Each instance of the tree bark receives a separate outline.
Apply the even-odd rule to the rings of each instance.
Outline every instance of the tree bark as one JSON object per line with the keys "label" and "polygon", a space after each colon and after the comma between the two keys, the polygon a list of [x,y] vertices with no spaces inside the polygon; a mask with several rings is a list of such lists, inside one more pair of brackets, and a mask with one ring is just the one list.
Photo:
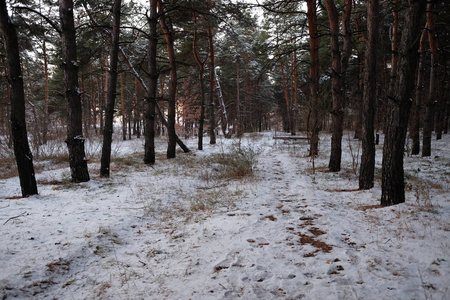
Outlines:
{"label": "tree bark", "polygon": [[311,123],[310,152],[310,156],[316,156],[318,153],[318,147],[320,127],[319,106],[319,97],[318,93],[319,87],[319,40],[318,33],[316,0],[307,0],[307,14],[310,42],[310,90],[311,112]]}
{"label": "tree bark", "polygon": [[110,56],[109,71],[109,75],[110,81],[107,96],[107,101],[105,113],[105,122],[103,134],[103,138],[100,173],[100,176],[105,177],[110,177],[111,146],[112,142],[113,127],[114,111],[115,105],[118,74],[117,69],[118,62],[119,42],[120,24],[121,4],[121,0],[114,0],[113,9],[113,26]]}
{"label": "tree bark", "polygon": [[390,82],[389,93],[392,95],[394,86],[393,85],[395,81],[397,74],[398,59],[399,49],[398,50],[399,42],[399,13],[398,0],[393,0],[393,9],[392,13],[393,19],[393,23],[391,35],[391,77]]}
{"label": "tree bark", "polygon": [[289,91],[285,74],[284,65],[281,59],[280,60],[280,70],[282,77],[283,88],[285,101],[286,105],[286,114],[289,126],[288,130],[292,132],[292,123],[291,110],[291,106],[289,96]]}
{"label": "tree bark", "polygon": [[241,81],[240,72],[240,60],[241,58],[239,53],[235,53],[236,71],[236,110],[235,127],[234,129],[238,138],[241,138],[243,134],[244,130],[242,122],[242,109],[241,105],[240,84],[240,79]]}
{"label": "tree bark", "polygon": [[10,88],[10,96],[11,108],[10,117],[14,152],[19,175],[22,196],[27,197],[38,193],[33,164],[33,157],[29,146],[27,132],[25,116],[25,102],[24,85],[21,67],[20,56],[17,35],[14,25],[8,15],[5,0],[0,0],[0,30],[2,35],[7,61],[7,77]]}
{"label": "tree bark", "polygon": [[159,19],[161,28],[163,32],[166,42],[169,61],[170,70],[169,91],[168,112],[167,121],[168,139],[167,158],[176,158],[176,152],[177,136],[175,131],[176,113],[176,99],[177,79],[176,62],[175,58],[174,41],[174,35],[172,25],[170,19],[168,24],[166,21],[162,7],[162,1],[158,0],[158,6],[160,13],[160,17]]}
{"label": "tree bark", "polygon": [[[197,38],[198,40],[197,28],[194,28],[193,46],[193,52],[194,58],[198,66],[199,70],[200,94],[200,114],[198,122],[199,122],[198,135],[198,150],[203,150],[203,136],[204,132],[205,110],[205,106],[206,102],[205,98],[204,81],[204,63],[200,59],[197,52]],[[194,4],[192,4],[193,10],[193,17],[194,27],[197,23],[197,19],[194,8]]]}
{"label": "tree bark", "polygon": [[424,11],[426,0],[410,0],[409,5],[406,9],[406,13],[399,50],[398,65],[396,79],[394,83],[394,93],[388,97],[387,118],[387,126],[383,150],[382,173],[382,185],[381,206],[387,206],[402,203],[405,201],[403,160],[405,141],[412,95],[418,52],[421,16]]}
{"label": "tree bark", "polygon": [[425,65],[426,53],[425,44],[428,37],[428,30],[423,30],[421,35],[420,42],[420,56],[418,66],[416,84],[414,92],[413,109],[411,118],[410,135],[412,142],[411,155],[418,155],[420,152],[420,131],[421,117],[423,101],[424,84],[425,72],[426,68]]}
{"label": "tree bark", "polygon": [[122,72],[120,75],[120,77],[121,103],[122,123],[122,140],[126,140],[127,127],[126,108],[125,104],[124,85],[124,76]]}
{"label": "tree bark", "polygon": [[330,27],[330,36],[332,55],[331,92],[332,90],[333,108],[331,112],[332,122],[331,153],[329,163],[329,171],[334,172],[339,172],[341,167],[342,145],[343,126],[344,116],[343,89],[342,88],[342,74],[341,55],[339,47],[339,28],[338,13],[333,0],[326,0],[325,4],[328,15]]}
{"label": "tree bark", "polygon": [[157,45],[158,41],[157,28],[158,21],[157,0],[150,0],[150,9],[149,22],[150,32],[148,50],[148,58],[149,80],[146,102],[145,123],[145,146],[144,163],[148,164],[152,164],[156,162],[155,151],[155,121],[157,89],[158,78],[159,76],[156,63],[157,57]]}
{"label": "tree bark", "polygon": [[378,0],[369,0],[367,10],[367,19],[368,37],[366,42],[364,83],[365,84],[363,92],[363,122],[362,145],[362,152],[359,179],[359,189],[371,189],[374,185],[375,151],[374,125],[376,98],[376,60],[378,44],[379,5]]}
{"label": "tree bark", "polygon": [[65,96],[68,106],[67,144],[69,152],[69,159],[72,181],[77,182],[85,182],[90,180],[84,146],[84,139],[82,131],[82,118],[81,95],[78,83],[78,68],[76,44],[76,38],[73,14],[73,0],[59,0],[59,11],[61,23],[61,33],[63,61],[62,66],[64,74],[65,89]]}
{"label": "tree bark", "polygon": [[424,121],[423,136],[422,157],[426,157],[431,156],[431,147],[432,133],[434,126],[435,108],[438,101],[438,84],[437,80],[438,56],[437,42],[435,30],[435,17],[436,13],[434,10],[434,0],[427,3],[426,15],[427,21],[426,29],[428,32],[428,37],[431,57],[430,66],[430,71],[429,88],[425,108],[425,116]]}
{"label": "tree bark", "polygon": [[49,79],[48,64],[48,60],[47,49],[45,40],[44,39],[42,46],[43,55],[44,67],[44,86],[45,84],[44,91],[44,116],[43,120],[42,137],[42,144],[47,144],[48,135],[49,119]]}
{"label": "tree bark", "polygon": [[[210,144],[216,144],[215,123],[215,105],[214,98],[215,66],[215,58],[213,42],[213,37],[211,25],[209,25],[207,29],[208,44],[209,50],[209,108],[209,123],[210,127],[209,128]],[[212,10],[211,9],[211,0],[208,0],[208,11]]]}
{"label": "tree bark", "polygon": [[[299,80],[298,71],[298,66],[297,51],[294,50],[293,55],[293,101],[292,105],[291,130],[291,135],[296,135],[297,125],[298,109],[298,105],[299,99],[298,101],[299,89],[298,84]],[[295,45],[296,44],[296,40],[294,40]]]}

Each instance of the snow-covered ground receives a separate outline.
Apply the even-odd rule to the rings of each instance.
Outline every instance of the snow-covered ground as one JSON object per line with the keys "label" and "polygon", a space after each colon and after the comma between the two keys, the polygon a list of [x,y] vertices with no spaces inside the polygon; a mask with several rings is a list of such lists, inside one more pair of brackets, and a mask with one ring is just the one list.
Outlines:
{"label": "snow-covered ground", "polygon": [[[68,168],[55,169],[49,164],[37,174],[40,195],[21,199],[18,177],[0,180],[0,299],[450,299],[450,135],[439,141],[433,140],[433,157],[405,157],[407,200],[404,204],[383,208],[379,207],[381,146],[377,146],[377,164],[375,189],[359,192],[356,171],[360,153],[358,143],[346,136],[343,143],[343,170],[337,174],[327,172],[330,137],[322,134],[321,153],[314,163],[306,156],[309,147],[304,140],[297,143],[272,140],[273,133],[245,135],[239,149],[237,140],[219,139],[216,145],[205,144],[205,150],[186,154],[180,152],[175,160],[164,159],[165,146],[163,140],[158,142],[158,163],[150,167],[142,164],[142,139],[115,143],[111,179],[98,177],[99,164],[94,162],[89,165],[92,179],[89,183],[70,184]],[[242,179],[230,179],[218,161],[239,152],[246,154],[258,154],[253,176],[246,176]],[[186,141],[195,150],[196,140]]]}

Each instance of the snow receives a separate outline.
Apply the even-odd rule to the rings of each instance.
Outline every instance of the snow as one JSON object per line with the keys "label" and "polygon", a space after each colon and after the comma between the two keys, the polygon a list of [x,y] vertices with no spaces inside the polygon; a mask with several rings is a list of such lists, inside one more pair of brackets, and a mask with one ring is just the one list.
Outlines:
{"label": "snow", "polygon": [[[252,149],[259,154],[254,174],[240,180],[224,179],[217,175],[222,171],[215,161],[220,154],[232,152],[239,141],[220,138],[215,146],[205,143],[204,150],[188,154],[179,152],[176,159],[165,160],[165,140],[157,140],[157,164],[148,167],[142,164],[143,140],[117,141],[114,146],[111,178],[102,178],[95,174],[99,168],[98,159],[90,159],[91,181],[79,184],[69,183],[69,168],[57,168],[45,163],[46,169],[37,173],[40,195],[21,199],[18,177],[0,180],[0,219],[1,233],[0,254],[0,299],[299,299],[450,299],[450,258],[449,135],[433,143],[433,157],[405,157],[406,203],[386,208],[378,207],[380,196],[381,146],[377,146],[376,187],[365,191],[357,191],[358,183],[353,164],[358,142],[351,139],[343,139],[343,170],[337,174],[327,172],[330,137],[322,134],[321,154],[314,160],[314,171],[305,140],[284,142],[272,139],[273,132],[247,135],[240,141],[242,149]],[[191,149],[195,149],[196,139],[186,140]]]}

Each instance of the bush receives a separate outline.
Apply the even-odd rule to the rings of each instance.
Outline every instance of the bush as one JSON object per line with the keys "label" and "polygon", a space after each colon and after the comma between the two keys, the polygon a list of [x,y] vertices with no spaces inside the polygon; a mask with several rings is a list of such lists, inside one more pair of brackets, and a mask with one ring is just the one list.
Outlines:
{"label": "bush", "polygon": [[259,149],[255,149],[250,146],[242,146],[239,144],[233,146],[230,153],[223,153],[218,155],[216,162],[221,165],[224,169],[220,177],[230,179],[239,179],[253,175],[253,172],[258,162],[258,157],[262,151]]}

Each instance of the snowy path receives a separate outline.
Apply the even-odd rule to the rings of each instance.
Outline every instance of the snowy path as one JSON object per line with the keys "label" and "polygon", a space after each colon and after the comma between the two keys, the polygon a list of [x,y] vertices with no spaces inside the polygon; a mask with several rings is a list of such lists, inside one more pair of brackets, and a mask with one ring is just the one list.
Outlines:
{"label": "snowy path", "polygon": [[[324,299],[331,294],[342,299],[357,299],[353,288],[354,282],[348,280],[347,276],[340,274],[344,271],[341,261],[348,259],[348,255],[339,258],[332,254],[332,247],[321,240],[320,236],[327,234],[318,227],[330,226],[322,214],[318,214],[308,208],[315,199],[307,199],[305,195],[314,195],[315,185],[299,179],[301,176],[297,161],[287,153],[276,152],[262,157],[263,180],[257,184],[255,197],[252,197],[253,203],[245,203],[239,211],[231,214],[231,224],[225,225],[227,220],[216,220],[222,257],[211,266],[216,272],[211,278],[209,291],[212,299],[218,298],[233,299],[240,297],[247,299],[275,299],[279,298],[296,299],[306,298],[311,299]],[[208,240],[199,244],[209,244]]]}

